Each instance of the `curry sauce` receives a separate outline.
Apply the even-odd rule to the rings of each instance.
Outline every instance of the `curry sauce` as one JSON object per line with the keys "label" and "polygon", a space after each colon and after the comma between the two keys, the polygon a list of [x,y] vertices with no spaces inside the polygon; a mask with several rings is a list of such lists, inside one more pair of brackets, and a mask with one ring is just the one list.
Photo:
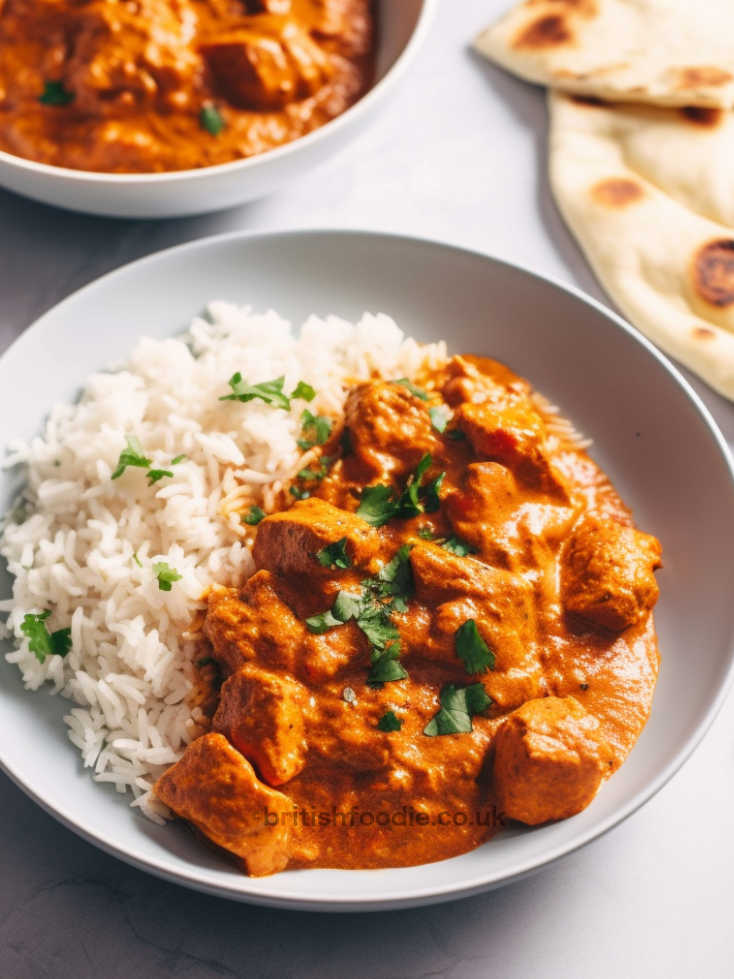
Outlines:
{"label": "curry sauce", "polygon": [[371,0],[0,0],[0,149],[35,161],[82,170],[117,172],[153,172],[205,167],[255,155],[296,139],[341,114],[366,91],[372,82],[375,21]]}
{"label": "curry sauce", "polygon": [[414,865],[458,855],[486,841],[509,819],[532,825],[575,815],[592,801],[601,784],[622,764],[648,718],[659,665],[652,610],[659,594],[653,573],[660,565],[659,542],[634,528],[629,512],[571,430],[522,379],[492,360],[458,357],[412,381],[376,379],[353,388],[326,444],[310,451],[308,465],[283,495],[282,508],[259,522],[254,542],[255,574],[238,589],[212,589],[204,629],[221,681],[211,727],[156,784],[157,797],[218,845],[236,855],[249,874],[262,875],[297,867],[375,868]]}

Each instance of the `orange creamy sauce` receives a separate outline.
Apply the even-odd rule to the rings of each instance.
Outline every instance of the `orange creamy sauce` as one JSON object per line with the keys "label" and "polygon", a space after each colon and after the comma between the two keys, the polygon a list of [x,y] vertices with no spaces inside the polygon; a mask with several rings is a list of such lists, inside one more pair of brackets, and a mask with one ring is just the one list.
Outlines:
{"label": "orange creamy sauce", "polygon": [[[258,154],[304,135],[342,113],[368,89],[373,75],[374,21],[371,0],[0,0],[0,149],[36,161],[83,170],[118,172],[170,171],[208,166]],[[212,134],[203,124],[202,111],[214,114],[221,131]]]}
{"label": "orange creamy sauce", "polygon": [[[508,817],[533,824],[574,814],[591,802],[600,784],[620,766],[648,719],[658,668],[658,653],[651,609],[658,595],[652,572],[661,563],[658,541],[635,530],[628,511],[605,476],[576,443],[569,427],[535,399],[528,384],[494,361],[467,356],[415,379],[430,395],[427,401],[400,384],[377,381],[353,389],[326,445],[315,451],[331,459],[326,477],[294,482],[301,500],[264,520],[257,528],[254,553],[258,572],[239,590],[213,589],[205,629],[216,666],[205,666],[203,674],[224,679],[211,732],[194,742],[157,784],[158,797],[217,844],[237,855],[246,871],[257,876],[289,867],[371,868],[420,864],[462,854],[490,838]],[[375,686],[367,682],[375,659],[370,641],[354,620],[314,633],[305,620],[332,608],[338,593],[358,594],[404,547],[403,605],[389,614],[400,635],[399,662],[408,676]],[[438,509],[374,527],[355,515],[365,486],[381,484],[402,492],[425,455],[431,456],[422,487],[440,477]],[[425,732],[449,683],[460,689],[480,683],[491,703],[472,718],[471,731],[430,736]],[[472,675],[458,654],[457,632],[471,619],[495,663]],[[316,556],[323,547],[342,542],[349,568],[324,567]],[[432,424],[431,407],[452,415],[443,433]],[[389,710],[400,720],[400,730],[382,731],[378,725]],[[465,545],[460,555],[442,546],[451,539]]]}

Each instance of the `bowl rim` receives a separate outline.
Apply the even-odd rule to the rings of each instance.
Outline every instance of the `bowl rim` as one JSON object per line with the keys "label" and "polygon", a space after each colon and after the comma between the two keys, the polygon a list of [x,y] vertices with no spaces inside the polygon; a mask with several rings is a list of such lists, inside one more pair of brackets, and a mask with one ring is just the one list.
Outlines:
{"label": "bowl rim", "polygon": [[303,148],[308,148],[330,134],[336,135],[339,130],[359,121],[405,73],[426,38],[439,4],[440,0],[420,0],[421,8],[414,28],[405,46],[387,71],[360,99],[339,115],[303,136],[267,151],[249,157],[203,167],[158,172],[112,173],[104,171],[90,171],[54,165],[24,158],[0,149],[0,165],[40,177],[105,185],[136,186],[199,179],[209,176],[230,175],[241,171],[254,170],[271,162],[276,163]]}
{"label": "bowl rim", "polygon": [[[643,789],[601,822],[551,847],[541,859],[530,857],[518,863],[510,873],[482,874],[441,885],[423,884],[377,896],[331,891],[313,899],[298,891],[269,894],[208,881],[206,869],[181,872],[168,866],[165,854],[156,859],[128,851],[83,822],[66,806],[51,804],[25,784],[24,774],[5,761],[0,740],[0,768],[22,791],[68,829],[105,852],[159,878],[212,895],[261,906],[295,910],[342,912],[371,911],[414,907],[463,898],[519,880],[551,864],[609,832],[653,798],[691,757],[712,725],[734,683],[734,639],[732,635],[725,674],[719,688],[676,755]],[[326,236],[367,239],[376,244],[385,239],[412,247],[417,245],[493,263],[512,273],[519,273],[574,299],[607,319],[615,328],[646,349],[682,391],[702,419],[725,464],[734,493],[734,457],[710,410],[674,364],[649,340],[615,312],[577,287],[493,254],[435,238],[371,229],[324,228],[229,232],[204,237],[155,252],[114,269],[71,293],[32,323],[0,356],[0,368],[7,355],[32,331],[42,328],[46,320],[114,277],[127,274],[146,263],[160,262],[177,253],[201,251],[228,242]],[[243,875],[240,884],[254,880]],[[350,873],[369,873],[373,871],[350,871]]]}

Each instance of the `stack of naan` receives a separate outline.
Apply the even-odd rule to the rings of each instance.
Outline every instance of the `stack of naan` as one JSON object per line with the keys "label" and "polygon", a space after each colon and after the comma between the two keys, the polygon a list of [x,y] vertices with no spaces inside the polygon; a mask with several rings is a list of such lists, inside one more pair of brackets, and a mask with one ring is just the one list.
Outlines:
{"label": "stack of naan", "polygon": [[549,86],[551,121],[549,146],[551,184],[560,209],[610,296],[638,328],[726,397],[734,398],[734,0],[526,0],[476,39],[479,52],[526,79]]}

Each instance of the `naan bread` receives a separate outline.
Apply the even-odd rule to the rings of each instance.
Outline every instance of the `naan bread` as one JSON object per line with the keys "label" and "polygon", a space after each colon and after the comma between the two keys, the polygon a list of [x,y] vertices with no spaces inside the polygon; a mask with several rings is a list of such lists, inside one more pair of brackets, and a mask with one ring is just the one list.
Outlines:
{"label": "naan bread", "polygon": [[[706,161],[705,146],[732,140],[732,119],[722,117],[720,128],[702,126],[699,132],[672,110],[660,117],[637,110],[652,126],[635,133],[634,115],[582,99],[551,92],[550,179],[557,203],[607,292],[632,323],[669,354],[694,371],[726,397],[734,400],[734,204],[731,199],[730,155]],[[655,148],[651,135],[656,129],[668,137]]]}
{"label": "naan bread", "polygon": [[475,45],[483,55],[528,80],[564,90],[619,101],[632,101],[675,106],[734,107],[734,0],[527,0],[479,36]]}

